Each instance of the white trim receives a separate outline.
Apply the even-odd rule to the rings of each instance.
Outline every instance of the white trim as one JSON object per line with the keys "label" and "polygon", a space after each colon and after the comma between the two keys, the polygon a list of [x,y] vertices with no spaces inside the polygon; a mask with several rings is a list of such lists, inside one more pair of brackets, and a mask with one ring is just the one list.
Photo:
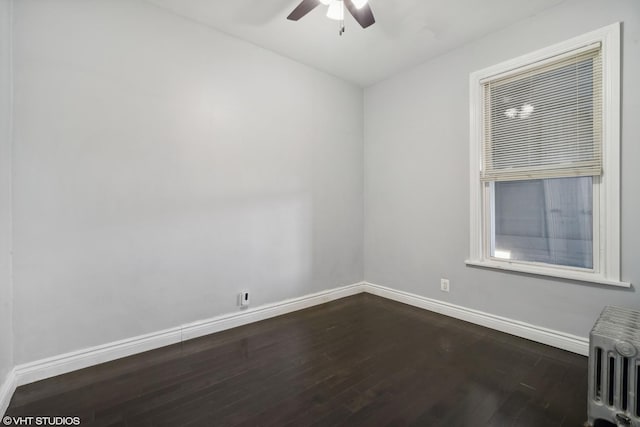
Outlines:
{"label": "white trim", "polygon": [[12,397],[14,393],[17,386],[15,371],[13,368],[7,375],[7,376],[2,384],[0,384],[0,415],[4,416],[9,406]]}
{"label": "white trim", "polygon": [[17,366],[8,374],[7,378],[0,388],[0,414],[4,414],[16,387],[91,366],[129,356],[217,332],[282,315],[364,292],[424,309],[538,342],[583,355],[588,355],[588,339],[537,326],[503,317],[366,282],[361,282],[263,306],[236,313],[224,315],[185,325],[60,355]]}
{"label": "white trim", "polygon": [[598,275],[588,272],[579,271],[570,269],[560,269],[539,265],[533,265],[529,264],[504,261],[484,260],[480,261],[466,260],[464,264],[471,266],[501,270],[506,271],[512,271],[571,280],[606,285],[615,286],[625,288],[630,288],[631,284],[627,282],[607,279]]}
{"label": "white trim", "polygon": [[511,319],[460,306],[410,293],[396,290],[386,287],[366,282],[363,286],[365,292],[382,297],[469,322],[520,337],[586,356],[589,354],[589,342],[588,338],[576,336]]}
{"label": "white trim", "polygon": [[91,366],[177,343],[187,340],[296,311],[360,293],[362,292],[362,283],[357,283],[279,302],[245,310],[241,312],[223,315],[173,328],[160,331],[64,354],[16,366],[15,371],[15,383],[19,386]]}
{"label": "white trim", "polygon": [[470,80],[470,145],[469,149],[470,155],[469,159],[470,165],[470,259],[477,260],[481,259],[484,251],[483,246],[483,221],[482,217],[483,195],[484,183],[480,182],[481,158],[480,154],[481,148],[479,141],[482,141],[483,105],[479,102],[481,87],[478,83],[479,77],[471,73]]}
{"label": "white trim", "polygon": [[[620,269],[620,24],[619,22],[554,45],[484,69],[470,74],[470,155],[470,240],[469,259],[466,264],[580,281],[614,286],[631,287],[630,283],[621,280]],[[483,184],[480,180],[481,164],[480,148],[483,131],[483,105],[481,93],[481,81],[509,72],[528,65],[533,66],[573,50],[583,48],[595,43],[601,43],[603,63],[603,170],[597,190],[600,196],[599,209],[594,211],[594,227],[598,229],[594,234],[594,242],[597,246],[598,253],[594,253],[594,261],[599,260],[596,271],[592,273],[580,272],[568,269],[540,266],[489,259],[484,245],[488,235],[485,214],[486,210]],[[599,224],[595,224],[599,218]]]}
{"label": "white trim", "polygon": [[142,335],[101,345],[59,355],[15,366],[17,386],[20,386],[41,380],[99,364],[173,344],[180,342],[181,328],[177,327],[149,334]]}
{"label": "white trim", "polygon": [[618,23],[602,29],[603,45],[602,57],[603,61],[603,93],[604,97],[603,120],[603,166],[601,200],[601,223],[604,227],[604,237],[601,242],[604,260],[601,264],[601,274],[608,278],[620,280],[620,122],[620,80],[621,76],[620,63],[620,24]]}
{"label": "white trim", "polygon": [[242,312],[225,315],[210,319],[191,323],[183,326],[182,331],[183,340],[191,339],[203,336],[255,322],[267,319],[329,302],[335,300],[358,294],[362,292],[362,282],[316,293],[297,298],[292,299],[247,310]]}
{"label": "white trim", "polygon": [[546,56],[542,59],[531,62],[524,66],[515,66],[493,75],[485,77],[480,81],[480,85],[490,81],[499,80],[505,77],[511,76],[516,69],[518,73],[523,73],[527,71],[541,67],[545,65],[561,61],[568,58],[574,57],[582,53],[597,49],[601,47],[601,42],[594,42],[596,43],[586,44],[578,48],[572,48],[568,49],[563,52],[550,56]]}
{"label": "white trim", "polygon": [[[538,63],[546,60],[552,57],[596,43],[601,42],[604,50],[609,43],[614,43],[610,48],[615,49],[615,39],[617,36],[619,48],[620,21],[612,24],[579,36],[570,39],[506,61],[500,63],[472,73],[471,76],[474,77],[471,81],[475,83],[494,76],[501,75],[505,72],[518,69],[529,64]],[[611,57],[605,60],[613,59]]]}

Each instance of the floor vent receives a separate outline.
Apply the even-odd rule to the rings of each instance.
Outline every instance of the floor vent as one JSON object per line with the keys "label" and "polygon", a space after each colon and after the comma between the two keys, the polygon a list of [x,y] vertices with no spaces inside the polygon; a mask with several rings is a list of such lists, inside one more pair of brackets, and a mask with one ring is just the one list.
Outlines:
{"label": "floor vent", "polygon": [[638,392],[638,385],[640,381],[640,356],[638,352],[640,348],[640,311],[618,307],[606,306],[590,333],[588,412],[589,424],[593,426],[597,420],[604,420],[620,426],[640,427],[640,396]]}

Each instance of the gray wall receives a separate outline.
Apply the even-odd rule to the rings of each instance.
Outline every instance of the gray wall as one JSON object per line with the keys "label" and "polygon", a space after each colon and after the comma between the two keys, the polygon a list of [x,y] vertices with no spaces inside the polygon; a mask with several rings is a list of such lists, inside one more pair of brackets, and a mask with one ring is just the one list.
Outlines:
{"label": "gray wall", "polygon": [[[585,337],[603,304],[639,305],[640,297],[633,291],[464,267],[468,252],[468,74],[473,71],[620,20],[624,22],[622,252],[622,278],[634,282],[640,278],[636,252],[640,249],[638,173],[633,165],[640,158],[639,85],[632,77],[640,74],[640,3],[635,0],[589,0],[568,2],[367,89],[363,105],[361,89],[254,46],[171,15],[145,3],[126,0],[56,1],[21,0],[15,4],[13,215],[15,360],[18,364],[238,310],[235,297],[241,289],[250,289],[254,306],[365,280]],[[0,260],[0,376],[12,366],[10,257],[11,217],[9,103],[0,105]],[[8,91],[6,55],[2,54],[0,91]],[[439,277],[451,278],[451,294],[439,292]],[[365,174],[365,234],[363,238],[363,167]],[[7,0],[1,0],[0,20],[5,24]]]}
{"label": "gray wall", "polygon": [[7,0],[0,0],[0,387],[3,383],[7,374],[13,367],[12,300],[11,265],[11,128],[11,2]]}
{"label": "gray wall", "polygon": [[[365,279],[374,283],[585,337],[604,304],[617,304],[639,307],[640,298],[635,290],[625,290],[468,267],[463,264],[469,253],[469,74],[474,71],[564,40],[618,21],[623,21],[622,204],[622,278],[640,285],[640,226],[638,220],[640,216],[640,170],[635,166],[640,159],[640,80],[640,2],[636,0],[585,0],[566,2],[552,9],[511,26],[371,87],[365,93]],[[448,295],[438,290],[441,276],[451,279],[451,291]]]}
{"label": "gray wall", "polygon": [[235,311],[237,292],[250,289],[254,307],[362,280],[363,103],[361,89],[270,52],[167,13],[143,2],[102,0],[49,2],[22,0],[15,4],[15,73],[14,244],[16,364],[34,360]]}

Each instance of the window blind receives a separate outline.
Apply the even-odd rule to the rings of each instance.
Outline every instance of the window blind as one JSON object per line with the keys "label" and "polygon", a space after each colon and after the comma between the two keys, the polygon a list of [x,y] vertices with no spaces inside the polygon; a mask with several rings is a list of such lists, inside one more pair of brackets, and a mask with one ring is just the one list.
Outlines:
{"label": "window blind", "polygon": [[579,176],[596,176],[602,173],[602,70],[601,49],[598,43],[561,56],[534,67],[514,71],[483,82],[484,98],[484,127],[481,181],[506,181]]}

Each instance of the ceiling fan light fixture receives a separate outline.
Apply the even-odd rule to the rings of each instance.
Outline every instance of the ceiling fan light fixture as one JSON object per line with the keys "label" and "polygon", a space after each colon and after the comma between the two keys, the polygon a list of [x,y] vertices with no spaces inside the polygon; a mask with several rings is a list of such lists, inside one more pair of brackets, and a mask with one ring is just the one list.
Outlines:
{"label": "ceiling fan light fixture", "polygon": [[368,0],[352,0],[353,5],[359,10],[360,9],[365,6],[368,2]]}
{"label": "ceiling fan light fixture", "polygon": [[342,35],[345,30],[345,10],[346,8],[349,12],[362,28],[367,28],[376,22],[370,6],[367,0],[302,0],[287,17],[288,20],[295,21],[299,20],[320,5],[326,5],[328,8],[326,15],[330,19],[339,21],[340,25],[340,29],[339,34]]}
{"label": "ceiling fan light fixture", "polygon": [[344,20],[344,9],[342,0],[333,1],[329,6],[326,16],[331,19],[340,21]]}

